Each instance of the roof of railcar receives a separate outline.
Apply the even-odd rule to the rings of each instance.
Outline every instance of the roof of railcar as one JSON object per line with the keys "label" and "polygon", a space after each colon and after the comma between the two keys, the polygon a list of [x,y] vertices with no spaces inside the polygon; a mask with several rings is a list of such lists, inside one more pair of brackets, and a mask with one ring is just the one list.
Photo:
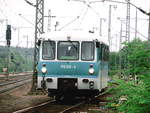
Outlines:
{"label": "roof of railcar", "polygon": [[64,32],[60,31],[54,31],[56,32],[52,32],[41,35],[41,38],[46,40],[50,39],[48,40],[67,40],[67,37],[70,37],[70,40],[75,41],[92,41],[96,39],[99,41],[102,41],[103,38],[93,33],[84,32],[80,31],[62,31]]}

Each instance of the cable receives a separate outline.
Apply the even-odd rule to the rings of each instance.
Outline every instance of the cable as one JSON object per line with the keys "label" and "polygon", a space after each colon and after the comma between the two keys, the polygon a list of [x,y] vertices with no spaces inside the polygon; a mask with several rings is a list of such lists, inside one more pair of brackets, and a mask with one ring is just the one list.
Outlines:
{"label": "cable", "polygon": [[[81,17],[82,13],[84,10],[81,10],[81,13],[78,15],[80,16],[78,16],[74,19],[68,23],[66,24],[57,31],[60,31],[64,28],[71,24],[77,20]],[[81,20],[80,24],[81,26],[82,21],[83,21],[86,14],[88,10],[88,6],[86,10],[87,11],[85,11]],[[79,0],[77,1],[85,3],[85,0]],[[69,1],[71,0],[67,0]],[[75,1],[77,0],[73,0]],[[84,9],[84,8],[83,7],[83,9]]]}
{"label": "cable", "polygon": [[[98,12],[90,5],[92,2],[90,2],[87,0],[88,1],[82,0],[73,0],[71,1],[76,1],[81,2],[87,6],[88,7],[92,9],[94,13],[95,12],[98,16],[100,16]],[[88,2],[88,3],[87,4],[87,2]]]}
{"label": "cable", "polygon": [[27,0],[25,0],[25,2],[32,6],[36,7],[36,5],[35,5],[29,1]]}
{"label": "cable", "polygon": [[[93,9],[93,13],[94,12],[99,16],[100,16],[98,12],[96,11],[95,10],[91,5],[90,7],[90,1],[88,0],[87,1],[83,0],[73,0],[71,1],[76,1],[84,3],[87,7],[86,11],[84,12],[82,18],[80,22],[80,26],[81,24],[82,23],[84,19],[86,14],[87,14],[89,7],[92,11]],[[72,23],[77,20],[81,17],[82,12],[78,15],[80,16],[76,16],[78,17],[76,18],[61,28],[60,27],[59,31],[66,27]],[[67,0],[69,1],[71,0]],[[87,2],[88,2],[88,3],[87,4]]]}
{"label": "cable", "polygon": [[88,10],[88,6],[86,10],[84,13],[82,18],[80,22],[80,26],[81,25],[84,19],[86,14],[87,14]]}
{"label": "cable", "polygon": [[106,2],[104,1],[108,2],[119,3],[124,4],[128,4],[125,2],[123,2],[111,0],[102,0],[100,1],[91,1],[90,3],[102,2]]}
{"label": "cable", "polygon": [[148,13],[142,9],[138,7],[132,3],[127,0],[125,0],[125,1],[133,6],[143,13],[149,16],[150,16],[150,12]]}
{"label": "cable", "polygon": [[23,14],[19,14],[20,17],[25,20],[29,23],[34,26],[34,24],[28,20],[23,16],[21,15]]}
{"label": "cable", "polygon": [[5,35],[5,34],[1,36],[0,39],[6,36]]}
{"label": "cable", "polygon": [[[137,33],[144,37],[146,39],[147,39],[149,38],[143,35],[143,34],[138,31],[137,32]],[[133,30],[134,30],[136,29],[130,26],[129,27]],[[127,23],[123,22],[121,23],[125,24]]]}
{"label": "cable", "polygon": [[93,10],[94,13],[95,11],[95,15],[96,13],[99,17],[100,15],[90,4],[89,2],[89,4],[83,3]]}
{"label": "cable", "polygon": [[77,16],[76,18],[68,23],[58,30],[59,31],[60,31],[64,28],[71,24],[78,19],[79,19],[80,16]]}
{"label": "cable", "polygon": [[[7,10],[8,8],[10,12],[11,12],[16,16],[18,16],[27,21],[29,23],[34,26],[34,24],[28,20],[20,14],[18,15],[18,13],[14,12],[11,8],[10,10],[10,6],[9,8],[8,5],[5,0],[3,0],[5,4],[5,5],[7,8]],[[25,1],[26,1],[27,0],[25,0]]]}

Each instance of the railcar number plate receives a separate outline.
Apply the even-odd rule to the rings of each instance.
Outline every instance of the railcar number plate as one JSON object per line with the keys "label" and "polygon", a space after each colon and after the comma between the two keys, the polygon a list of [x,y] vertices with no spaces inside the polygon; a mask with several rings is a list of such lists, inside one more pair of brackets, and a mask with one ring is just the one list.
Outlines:
{"label": "railcar number plate", "polygon": [[74,65],[60,65],[60,68],[67,69],[76,69],[76,66]]}

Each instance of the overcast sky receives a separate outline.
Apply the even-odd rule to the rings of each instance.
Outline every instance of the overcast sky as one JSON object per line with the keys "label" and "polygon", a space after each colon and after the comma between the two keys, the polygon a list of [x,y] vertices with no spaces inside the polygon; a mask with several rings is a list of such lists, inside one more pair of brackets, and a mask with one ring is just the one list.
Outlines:
{"label": "overcast sky", "polygon": [[[74,29],[91,30],[95,27],[95,32],[99,33],[100,25],[100,18],[104,18],[105,20],[102,24],[102,37],[103,35],[105,41],[107,41],[108,29],[108,19],[109,5],[117,5],[117,8],[112,8],[112,28],[111,26],[112,31],[111,36],[112,38],[117,37],[119,41],[120,24],[120,21],[116,18],[119,17],[125,20],[126,16],[126,5],[122,4],[118,4],[109,2],[101,2],[91,3],[89,7],[80,0],[45,0],[44,3],[45,3],[44,8],[45,6],[44,15],[46,16],[48,15],[48,11],[50,8],[52,15],[52,16],[56,16],[56,18],[52,18],[52,22],[51,29],[53,32],[55,28],[56,21],[59,22],[59,26],[58,24],[57,30],[64,28],[61,30],[72,30]],[[29,46],[30,48],[32,44],[33,45],[34,35],[35,12],[35,8],[26,3],[24,0],[0,0],[0,33],[0,39],[1,41],[5,41],[5,36],[4,38],[6,26],[6,19],[8,19],[8,23],[12,25],[13,29],[12,30],[12,46],[21,46],[26,47],[27,38],[28,36],[29,43],[28,47]],[[145,15],[138,11],[138,31],[142,34],[147,37],[148,29],[148,20],[148,16]],[[150,0],[131,0],[132,3],[146,11],[149,12],[150,6]],[[131,27],[134,28],[135,24],[135,8],[131,6]],[[47,32],[47,23],[48,19],[46,17],[44,20],[45,26],[43,31]],[[134,31],[135,30],[131,29],[131,39],[135,38],[134,37]],[[138,33],[138,37],[145,41],[145,37],[144,37],[139,34]],[[73,23],[65,27],[64,26],[69,23],[75,19],[77,21],[71,22]],[[37,0],[27,0],[35,4]],[[88,3],[95,0],[85,0],[87,4]],[[0,45],[5,45],[5,43],[0,41]],[[123,26],[123,30],[125,30],[125,23]],[[125,0],[117,0],[120,1],[125,2]],[[79,19],[76,19],[78,17],[79,15]],[[122,34],[125,35],[125,32]],[[114,41],[114,45],[116,45]]]}

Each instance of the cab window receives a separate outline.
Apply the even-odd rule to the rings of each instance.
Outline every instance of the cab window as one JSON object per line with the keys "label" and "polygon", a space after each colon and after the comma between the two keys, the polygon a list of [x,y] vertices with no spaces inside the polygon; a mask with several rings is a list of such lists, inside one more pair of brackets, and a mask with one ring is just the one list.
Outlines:
{"label": "cab window", "polygon": [[55,42],[53,41],[44,41],[42,47],[42,59],[47,60],[51,60],[55,59]]}
{"label": "cab window", "polygon": [[94,49],[94,42],[82,42],[81,49],[81,60],[89,61],[94,60],[94,52],[95,54]]}
{"label": "cab window", "polygon": [[58,54],[57,52],[58,57],[57,55],[59,61],[60,60],[78,60],[79,58],[79,42],[75,41],[59,41],[58,44],[57,48],[58,46],[58,52],[57,50]]}

